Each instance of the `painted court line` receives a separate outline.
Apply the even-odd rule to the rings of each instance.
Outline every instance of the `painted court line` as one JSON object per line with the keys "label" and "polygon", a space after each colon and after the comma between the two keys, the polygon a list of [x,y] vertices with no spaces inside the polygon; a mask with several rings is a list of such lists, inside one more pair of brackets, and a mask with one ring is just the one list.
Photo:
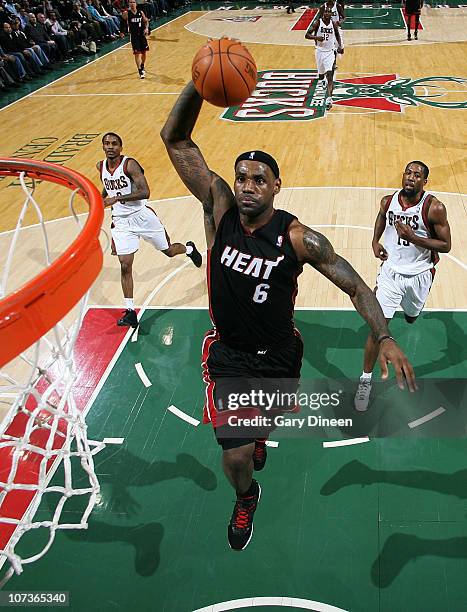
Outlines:
{"label": "painted court line", "polygon": [[181,419],[196,427],[200,424],[200,421],[192,417],[184,412],[173,405],[171,405],[166,409]]}
{"label": "painted court line", "polygon": [[446,409],[442,407],[439,407],[439,408],[431,412],[420,418],[408,423],[409,428],[413,429],[435,418],[440,415],[446,411]]}
{"label": "painted court line", "polygon": [[[393,187],[365,186],[301,186],[297,187],[282,187],[280,191],[286,191],[293,190],[297,191],[322,189],[323,190],[366,190],[395,192]],[[193,195],[185,195],[168,198],[164,198],[153,200],[149,200],[148,204],[169,204],[176,200],[190,200],[197,201]],[[430,193],[443,195],[447,195],[463,197],[467,197],[467,193],[447,192],[443,191],[431,190]],[[68,219],[74,218],[70,215],[45,221],[46,226],[54,223],[61,222]],[[40,227],[41,223],[33,223],[33,224],[22,226],[21,231],[32,228]],[[373,227],[361,226],[354,226],[340,225],[339,227],[354,227],[373,231]],[[0,232],[0,236],[6,235],[14,232],[14,229]],[[86,213],[79,213],[78,217],[89,215]],[[322,225],[319,227],[337,227],[332,225]],[[356,73],[359,74],[367,74],[365,73]]]}
{"label": "painted court line", "polygon": [[123,93],[120,92],[116,93],[89,93],[67,94],[37,94],[36,97],[85,97],[108,96],[116,96],[120,97],[125,96],[149,96],[176,95],[180,95],[180,92],[145,92]]}
{"label": "painted court line", "polygon": [[124,442],[124,438],[108,437],[109,438],[104,438],[103,441],[104,444],[121,444]]}
{"label": "painted court line", "polygon": [[330,448],[354,445],[371,441],[366,435],[365,437],[350,439],[333,441],[327,442],[323,442],[323,448]]}
{"label": "painted court line", "polygon": [[303,610],[311,610],[315,612],[347,612],[342,609],[329,604],[311,600],[291,597],[279,597],[254,597],[232,600],[211,605],[192,611],[195,612],[226,612],[233,610],[244,608],[256,607],[273,606],[289,608],[297,608]]}
{"label": "painted court line", "polygon": [[[132,330],[130,329],[121,341],[111,360],[108,364],[101,378],[97,384],[88,402],[82,412],[85,421],[86,417],[96,398],[109,376],[116,362],[125,348]],[[45,479],[44,486],[47,487],[52,479],[55,473],[62,462],[62,460],[57,457],[48,471]],[[36,494],[28,506],[23,516],[27,515],[34,503],[37,495]],[[6,549],[14,537],[15,539],[19,526],[18,526],[5,546]],[[0,556],[0,570],[7,560],[6,556]]]}
{"label": "painted court line", "polygon": [[152,384],[145,372],[141,363],[136,363],[135,366],[137,372],[145,387],[149,387],[153,385]]}

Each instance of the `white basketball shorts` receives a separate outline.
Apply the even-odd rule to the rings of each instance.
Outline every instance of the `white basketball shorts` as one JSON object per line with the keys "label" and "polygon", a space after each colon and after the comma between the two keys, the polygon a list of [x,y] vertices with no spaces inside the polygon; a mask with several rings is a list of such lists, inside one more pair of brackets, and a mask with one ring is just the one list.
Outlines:
{"label": "white basketball shorts", "polygon": [[125,255],[134,253],[138,250],[140,237],[151,244],[158,250],[164,251],[170,247],[170,240],[163,225],[157,215],[151,208],[145,206],[133,214],[126,216],[113,217],[111,230],[112,240],[112,254]]}
{"label": "white basketball shorts", "polygon": [[397,308],[401,306],[405,314],[410,317],[417,317],[423,309],[432,285],[435,269],[430,269],[413,276],[402,275],[396,272],[385,263],[381,267],[377,277],[376,297],[383,311],[384,315],[387,319],[392,319]]}
{"label": "white basketball shorts", "polygon": [[317,67],[318,74],[324,74],[333,70],[335,59],[335,50],[323,51],[317,48],[315,52]]}

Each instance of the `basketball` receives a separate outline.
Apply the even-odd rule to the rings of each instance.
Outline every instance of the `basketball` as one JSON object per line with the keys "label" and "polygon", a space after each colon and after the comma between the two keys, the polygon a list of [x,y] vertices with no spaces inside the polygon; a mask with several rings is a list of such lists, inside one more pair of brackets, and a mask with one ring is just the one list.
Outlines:
{"label": "basketball", "polygon": [[226,38],[210,41],[199,50],[193,60],[192,69],[192,79],[196,89],[202,98],[214,105],[222,108],[239,105],[247,99],[256,87],[257,77],[257,68],[254,60],[245,46],[238,41]]}

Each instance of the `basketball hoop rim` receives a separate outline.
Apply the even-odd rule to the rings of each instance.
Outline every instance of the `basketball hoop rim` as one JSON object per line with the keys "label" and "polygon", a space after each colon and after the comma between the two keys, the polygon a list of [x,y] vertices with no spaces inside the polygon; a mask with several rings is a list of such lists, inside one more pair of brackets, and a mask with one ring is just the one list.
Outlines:
{"label": "basketball hoop rim", "polygon": [[65,251],[49,266],[22,286],[0,300],[0,342],[2,349],[0,356],[0,368],[35,342],[67,314],[91,286],[102,268],[103,256],[99,235],[104,216],[104,207],[101,193],[91,181],[77,171],[52,163],[30,159],[0,158],[0,176],[19,176],[23,171],[27,177],[52,182],[74,190],[85,199],[89,206],[89,214],[85,223],[79,234]]}

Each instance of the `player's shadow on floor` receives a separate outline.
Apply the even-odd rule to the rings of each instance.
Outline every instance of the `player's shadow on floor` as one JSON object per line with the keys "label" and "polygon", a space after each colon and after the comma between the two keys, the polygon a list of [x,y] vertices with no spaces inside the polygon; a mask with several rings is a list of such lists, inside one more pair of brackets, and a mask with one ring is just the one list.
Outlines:
{"label": "player's shadow on floor", "polygon": [[166,85],[171,85],[184,86],[187,82],[182,79],[178,78],[174,78],[162,73],[154,72],[150,70],[146,70],[146,76],[150,75],[154,77],[159,83]]}
{"label": "player's shadow on floor", "polygon": [[342,467],[322,486],[320,493],[325,496],[329,496],[346,487],[358,485],[363,486],[380,483],[391,484],[416,489],[431,491],[456,497],[460,499],[467,499],[467,469],[458,471],[451,474],[435,472],[427,470],[408,470],[404,471],[380,470],[375,470],[357,460],[353,460]]}
{"label": "player's shadow on floor", "polygon": [[[424,313],[420,322],[436,320],[445,327],[446,346],[439,348],[443,355],[438,359],[416,367],[416,376],[421,378],[428,374],[437,373],[463,362],[467,361],[467,340],[465,330],[455,321],[453,312],[437,312],[433,311]],[[428,329],[424,328],[421,333],[427,333]]]}
{"label": "player's shadow on floor", "polygon": [[[439,148],[443,148],[447,147],[453,149],[465,150],[465,143],[466,142],[449,138],[445,141],[444,136],[433,131],[427,131],[420,128],[418,122],[413,119],[405,119],[403,127],[397,127],[393,125],[386,124],[382,129],[397,135],[398,138],[402,139],[406,137],[411,125],[415,131],[416,129],[417,139],[429,144],[434,147]],[[433,174],[434,170],[432,167],[431,171]]]}
{"label": "player's shadow on floor", "polygon": [[182,296],[176,300],[171,301],[170,306],[176,307],[178,306],[182,307],[189,303],[199,299],[205,297],[207,290],[206,281],[203,277],[203,280],[186,290],[183,296]]}
{"label": "player's shadow on floor", "polygon": [[[179,453],[174,462],[164,461],[153,461],[149,463],[131,453],[124,448],[107,447],[95,456],[95,471],[102,488],[102,494],[97,507],[88,518],[88,530],[69,529],[64,531],[67,537],[73,540],[99,543],[122,542],[132,545],[135,551],[134,567],[137,574],[144,577],[154,575],[160,564],[160,548],[164,533],[164,526],[158,522],[140,523],[132,526],[114,525],[96,518],[96,510],[99,514],[108,512],[120,519],[127,519],[133,516],[137,517],[143,507],[130,495],[129,488],[152,485],[160,482],[177,478],[189,479],[204,491],[212,491],[217,488],[217,477],[211,470],[203,465],[194,457],[186,453]],[[60,522],[77,523],[85,510],[88,499],[87,494],[67,498]],[[80,474],[73,479],[74,489],[90,487],[86,473],[80,469]],[[43,496],[48,506],[48,513],[54,512],[59,499],[56,493],[48,493]]]}
{"label": "player's shadow on floor", "polygon": [[152,40],[156,42],[178,43],[179,41],[179,39],[170,39],[162,38],[155,36],[151,36],[151,40]]}
{"label": "player's shadow on floor", "polygon": [[[356,378],[361,370],[363,358],[363,352],[369,330],[368,326],[365,322],[356,330],[345,327],[336,328],[322,324],[297,321],[297,326],[303,336],[304,344],[304,357],[311,366],[327,377],[332,379],[345,378]],[[430,332],[424,322],[436,320],[445,327],[446,347],[440,347],[441,358],[419,365],[415,365],[415,374],[419,378],[442,371],[467,360],[467,344],[466,333],[453,317],[455,313],[430,311],[422,314],[419,320],[412,326],[405,328],[408,334],[418,333],[422,334]],[[327,356],[327,352],[332,349],[345,350],[358,350],[362,360],[358,363],[353,359],[348,360],[354,371],[346,373],[331,361]],[[402,347],[410,358],[410,346]],[[397,320],[403,317],[403,313],[396,313]]]}
{"label": "player's shadow on floor", "polygon": [[[357,485],[364,486],[379,483],[391,484],[416,489],[432,491],[443,494],[454,496],[460,499],[467,499],[467,490],[465,484],[467,480],[467,470],[460,470],[451,474],[434,472],[427,470],[396,470],[373,470],[356,459],[345,465],[321,487],[320,494],[326,496],[332,495],[344,487]],[[379,588],[389,587],[409,561],[422,556],[439,556],[451,558],[467,558],[467,537],[460,537],[443,540],[430,540],[407,534],[395,533],[388,537],[379,555],[372,565],[371,576],[372,583]]]}
{"label": "player's shadow on floor", "polygon": [[[309,323],[301,321],[297,321],[297,327],[302,335],[304,344],[304,359],[315,369],[328,378],[334,379],[341,379],[348,378],[352,373],[346,373],[333,363],[327,356],[327,351],[334,349],[343,349],[347,350],[352,349],[359,350],[363,360],[363,350],[368,334],[369,327],[364,321],[357,330],[346,327],[334,327],[316,323]],[[357,365],[353,359],[348,361],[355,370],[355,378],[359,372],[362,364]]]}
{"label": "player's shadow on floor", "polygon": [[394,533],[387,538],[381,551],[371,568],[371,581],[377,588],[385,588],[389,587],[408,562],[424,556],[435,556],[456,559],[467,558],[467,537],[457,537],[446,539],[431,539],[421,538],[410,534]]}

